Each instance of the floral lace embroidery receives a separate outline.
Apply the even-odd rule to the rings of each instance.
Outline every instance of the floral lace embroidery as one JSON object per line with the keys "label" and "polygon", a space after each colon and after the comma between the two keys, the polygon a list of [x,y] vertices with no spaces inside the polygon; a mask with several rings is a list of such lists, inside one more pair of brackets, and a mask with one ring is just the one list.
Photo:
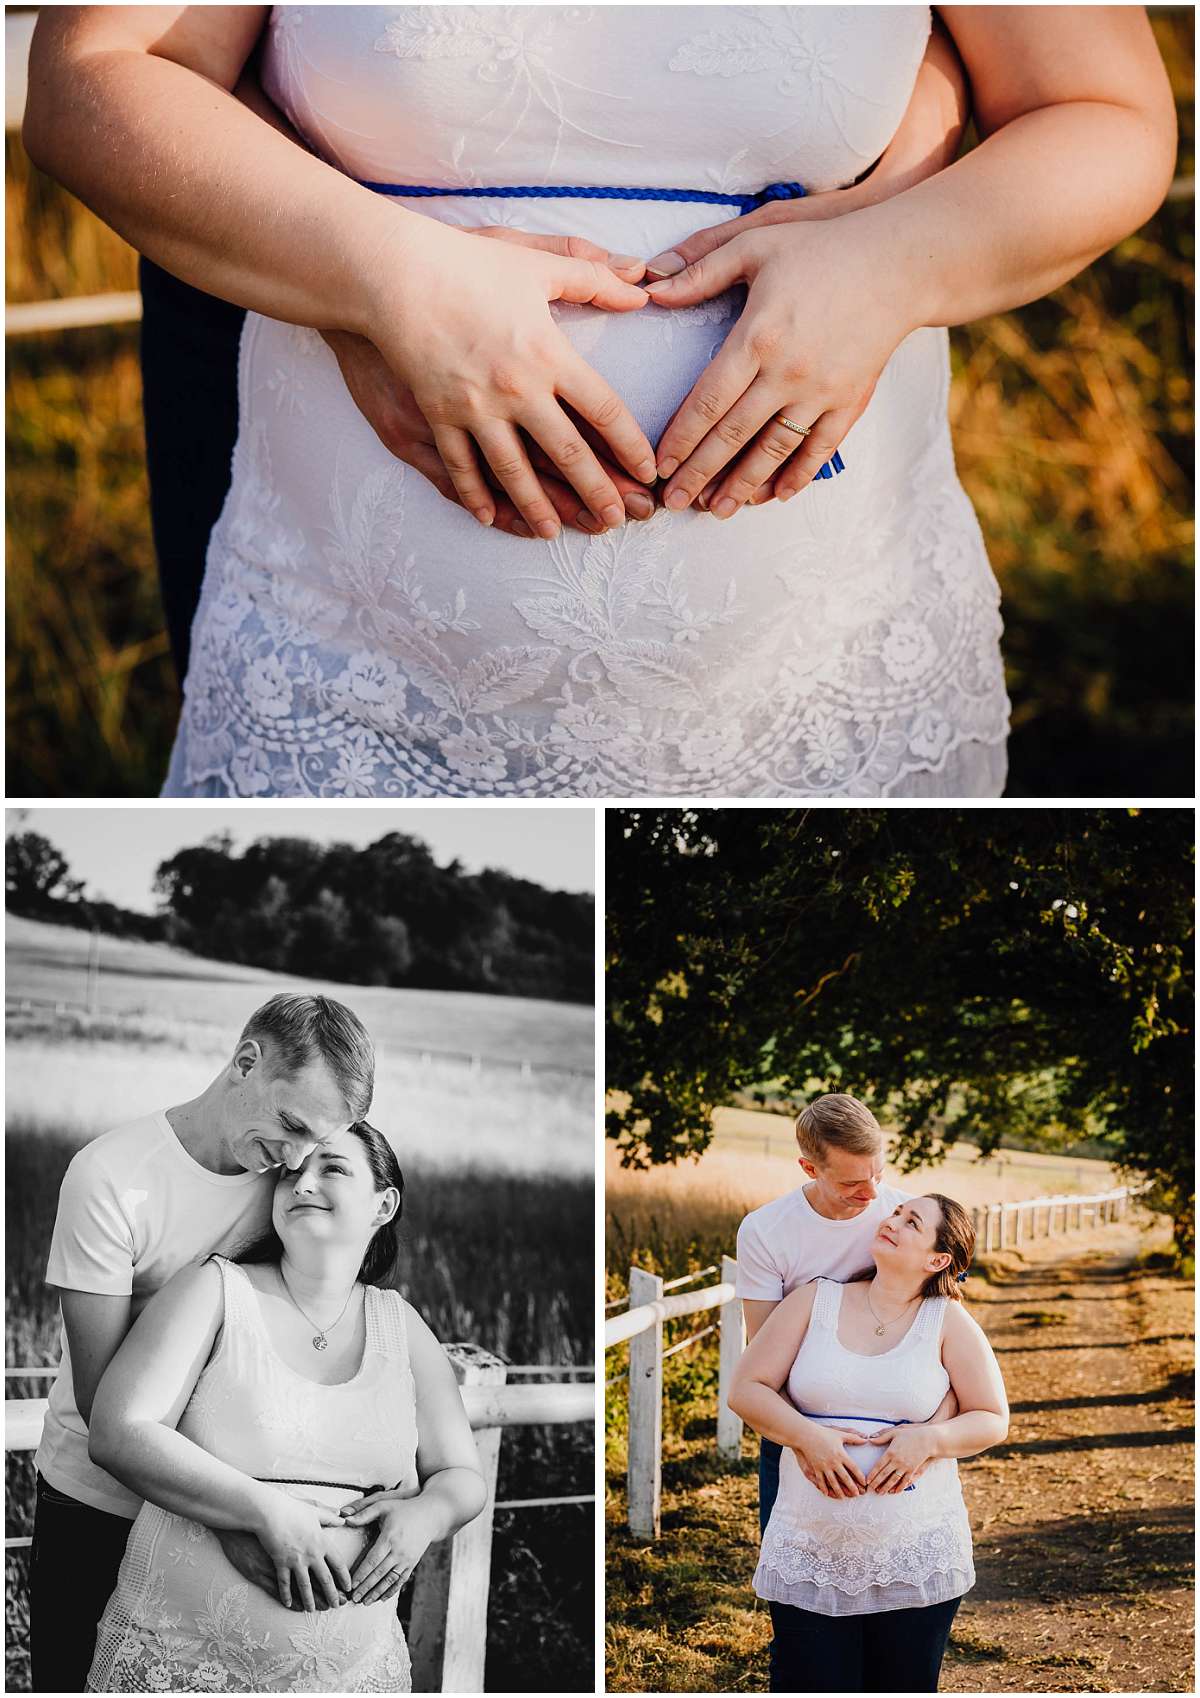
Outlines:
{"label": "floral lace embroidery", "polygon": [[[881,796],[903,792],[909,774],[939,772],[960,748],[1003,743],[1008,715],[999,660],[997,596],[972,511],[954,475],[933,331],[921,331],[897,352],[853,438],[858,459],[838,486],[817,485],[789,508],[786,534],[776,508],[741,514],[728,526],[668,513],[600,539],[567,532],[549,546],[482,532],[382,448],[350,402],[330,351],[317,336],[249,315],[242,344],[240,431],[230,498],[213,536],[169,793],[323,797],[716,795]],[[497,153],[519,180],[538,181],[565,136],[596,181],[620,181],[625,139],[597,134],[627,119],[643,151],[652,141],[627,90],[591,90],[571,74],[587,48],[636,23],[648,83],[669,93],[681,76],[706,78],[706,138],[696,157],[696,184],[742,188],[761,180],[760,106],[823,149],[824,171],[845,178],[896,101],[929,22],[925,8],[789,7],[661,8],[662,36],[646,35],[644,19],[660,8],[420,7],[344,9],[345,30],[359,32],[370,113],[398,113],[394,136],[378,115],[360,135],[347,74],[322,78],[328,9],[274,9],[269,71],[276,96],[349,171],[379,177],[404,135],[403,74],[430,115],[419,152],[466,185],[494,181]],[[675,313],[650,306],[624,320],[585,307],[555,306],[554,315],[574,345],[658,430],[735,322],[744,290]],[[431,80],[461,96],[462,122],[441,128],[423,90]],[[487,202],[487,222],[529,223],[529,202]],[[450,202],[437,215],[470,227],[480,203]],[[681,126],[691,122],[693,99],[674,97]],[[317,98],[335,107],[327,139]]]}

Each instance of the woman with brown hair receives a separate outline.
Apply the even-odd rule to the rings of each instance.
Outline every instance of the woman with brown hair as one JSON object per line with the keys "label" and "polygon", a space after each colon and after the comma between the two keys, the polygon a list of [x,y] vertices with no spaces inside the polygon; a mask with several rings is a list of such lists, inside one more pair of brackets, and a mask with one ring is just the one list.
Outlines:
{"label": "woman with brown hair", "polygon": [[[974,1232],[965,1209],[948,1197],[932,1194],[904,1200],[880,1226],[872,1245],[874,1267],[846,1285],[821,1278],[795,1290],[779,1305],[749,1345],[734,1380],[729,1405],[760,1433],[784,1446],[779,1491],[762,1543],[754,1590],[770,1604],[773,1630],[771,1691],[935,1691],[954,1613],[975,1580],[969,1527],[956,1462],[1002,1441],[1008,1430],[1008,1407],[1000,1371],[986,1337],[962,1304],[960,1287],[974,1251]],[[939,1422],[931,1419],[949,1389],[957,1398],[958,1414]]]}

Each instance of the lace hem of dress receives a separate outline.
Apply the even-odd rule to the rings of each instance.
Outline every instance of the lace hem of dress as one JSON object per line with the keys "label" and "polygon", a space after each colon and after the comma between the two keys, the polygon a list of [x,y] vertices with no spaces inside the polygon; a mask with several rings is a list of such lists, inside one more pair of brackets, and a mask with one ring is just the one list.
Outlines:
{"label": "lace hem of dress", "polygon": [[822,1586],[812,1582],[788,1582],[768,1565],[760,1563],[753,1580],[754,1593],[765,1601],[785,1604],[825,1616],[846,1616],[881,1613],[893,1610],[926,1607],[961,1597],[974,1586],[976,1577],[973,1564],[938,1569],[919,1584],[896,1582],[883,1586],[872,1586],[855,1593],[843,1592],[832,1586]]}
{"label": "lace hem of dress", "polygon": [[969,1537],[957,1526],[942,1524],[926,1527],[909,1537],[895,1536],[882,1543],[859,1544],[849,1538],[834,1544],[796,1528],[785,1531],[769,1529],[763,1543],[755,1586],[759,1588],[759,1576],[774,1575],[783,1587],[809,1586],[820,1589],[831,1588],[839,1594],[854,1596],[875,1588],[922,1587],[933,1575],[971,1571],[972,1565]]}

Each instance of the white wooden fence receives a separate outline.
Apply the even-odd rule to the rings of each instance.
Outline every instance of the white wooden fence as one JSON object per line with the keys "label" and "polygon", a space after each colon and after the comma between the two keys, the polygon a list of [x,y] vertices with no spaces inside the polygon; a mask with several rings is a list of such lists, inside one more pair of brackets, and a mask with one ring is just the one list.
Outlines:
{"label": "white wooden fence", "polygon": [[[493,1520],[496,1512],[561,1504],[594,1503],[594,1495],[495,1502],[495,1495],[502,1430],[509,1426],[595,1421],[595,1391],[591,1383],[507,1385],[508,1366],[474,1344],[456,1344],[445,1347],[460,1384],[488,1486],[488,1502],[479,1516],[453,1537],[432,1547],[416,1570],[409,1633],[415,1692],[478,1693],[483,1691]],[[5,1451],[32,1450],[39,1444],[47,1403],[45,1399],[18,1399],[5,1402]],[[38,1376],[58,1370],[6,1369],[6,1377]],[[28,1547],[29,1537],[5,1539],[6,1551]],[[519,1373],[559,1372],[550,1368],[522,1368]]]}
{"label": "white wooden fence", "polygon": [[[718,1403],[716,1429],[716,1453],[732,1461],[740,1457],[743,1422],[728,1408],[728,1394],[745,1339],[741,1307],[736,1298],[736,1260],[724,1255],[720,1263],[721,1283],[671,1295],[661,1278],[636,1267],[630,1268],[628,1309],[605,1320],[605,1350],[629,1342],[627,1456],[627,1524],[635,1538],[655,1539],[660,1535],[663,1362],[716,1329],[719,1333]],[[1113,1222],[1127,1215],[1130,1202],[1146,1186],[1124,1186],[1094,1195],[1045,1197],[972,1209],[977,1254],[1041,1237],[1047,1238]],[[663,1323],[667,1320],[708,1311],[718,1309],[717,1322],[663,1350]],[[607,1381],[610,1385],[626,1377],[622,1373]],[[1037,1231],[1044,1210],[1044,1232]],[[687,1284],[688,1276],[669,1285]],[[1061,1210],[1057,1234],[1054,1219]]]}

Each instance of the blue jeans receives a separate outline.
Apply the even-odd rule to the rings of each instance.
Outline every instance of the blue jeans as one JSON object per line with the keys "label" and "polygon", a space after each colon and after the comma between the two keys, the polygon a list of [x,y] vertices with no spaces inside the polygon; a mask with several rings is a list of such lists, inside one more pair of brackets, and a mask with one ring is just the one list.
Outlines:
{"label": "blue jeans", "polygon": [[794,1693],[842,1692],[899,1694],[937,1691],[940,1669],[951,1628],[961,1597],[934,1605],[834,1618],[776,1602],[770,1604],[774,1634],[770,1652],[770,1691]]}
{"label": "blue jeans", "polygon": [[760,1535],[765,1532],[778,1491],[780,1464],[783,1447],[779,1444],[761,1437],[759,1463],[759,1511]]}

